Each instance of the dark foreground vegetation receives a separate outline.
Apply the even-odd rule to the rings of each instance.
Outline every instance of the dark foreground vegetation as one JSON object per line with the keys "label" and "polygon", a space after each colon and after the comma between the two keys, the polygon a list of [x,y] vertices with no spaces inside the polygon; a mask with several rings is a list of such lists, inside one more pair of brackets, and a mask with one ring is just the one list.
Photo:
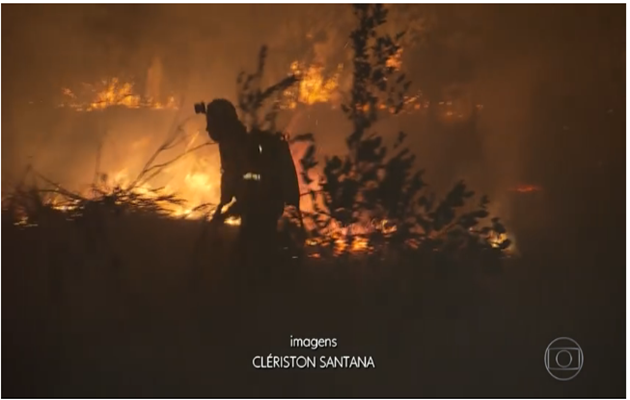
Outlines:
{"label": "dark foreground vegetation", "polygon": [[[370,240],[378,244],[372,257],[341,256],[294,260],[289,254],[242,268],[229,263],[237,227],[225,226],[209,231],[204,222],[169,218],[160,214],[159,204],[133,195],[132,188],[97,194],[94,199],[78,199],[80,213],[61,212],[39,203],[40,192],[17,191],[34,227],[16,224],[15,208],[3,209],[2,332],[3,397],[211,397],[215,396],[508,397],[619,397],[625,395],[625,312],[623,193],[606,178],[624,176],[617,165],[604,171],[588,171],[576,185],[546,191],[544,219],[532,218],[533,199],[519,198],[511,226],[516,231],[520,257],[505,258],[508,241],[490,244],[487,234],[504,229],[498,219],[490,220],[483,201],[466,208],[475,195],[460,183],[436,202],[412,167],[413,159],[403,147],[388,155],[378,136],[368,135],[377,93],[393,93],[392,106],[397,107],[396,92],[379,86],[384,75],[405,86],[383,66],[387,55],[396,51],[395,42],[375,36],[380,45],[368,50],[366,40],[386,18],[379,7],[358,6],[359,26],[352,37],[357,57],[352,104],[362,105],[344,110],[356,128],[348,138],[348,156],[327,158],[320,192],[313,189],[308,195],[322,197],[322,206],[309,215],[312,238],[322,234],[333,219],[345,224],[356,223],[363,213],[394,222],[399,229],[392,235],[371,232]],[[372,356],[374,369],[261,370],[252,367],[253,356],[281,355]],[[542,357],[549,342],[560,336],[570,336],[582,346],[585,356],[584,370],[571,382],[557,382],[546,372]],[[290,348],[289,338],[337,338],[338,347],[314,350]],[[241,96],[241,109],[253,118],[264,100],[275,91],[253,91]],[[314,150],[308,150],[302,164],[306,172],[315,166]],[[299,137],[314,146],[312,136]],[[317,248],[325,256],[324,239]],[[275,89],[295,82],[291,78]]]}
{"label": "dark foreground vegetation", "polygon": [[[624,329],[623,235],[611,225],[595,238],[582,239],[569,227],[521,239],[524,256],[507,261],[503,275],[474,275],[461,271],[438,278],[428,265],[408,265],[394,269],[389,262],[376,267],[308,261],[298,270],[272,266],[275,277],[258,278],[255,287],[245,287],[243,280],[231,280],[224,257],[232,228],[226,227],[219,243],[208,242],[200,256],[205,261],[200,273],[192,271],[188,258],[201,228],[197,222],[169,220],[118,218],[107,228],[118,262],[103,248],[90,249],[80,229],[67,222],[25,231],[4,225],[2,286],[3,396],[8,397],[266,396],[624,396]],[[256,370],[251,366],[252,356],[269,354],[362,355],[374,356],[375,370]],[[575,338],[585,351],[585,368],[572,382],[557,382],[548,375],[543,364],[544,349],[553,338],[565,335]],[[339,347],[314,351],[289,349],[289,337],[336,337]],[[605,228],[595,221],[591,228]]]}

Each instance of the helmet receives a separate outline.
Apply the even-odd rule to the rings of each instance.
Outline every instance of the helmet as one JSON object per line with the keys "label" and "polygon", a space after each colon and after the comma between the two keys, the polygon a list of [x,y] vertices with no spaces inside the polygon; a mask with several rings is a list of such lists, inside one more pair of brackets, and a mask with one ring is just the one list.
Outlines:
{"label": "helmet", "polygon": [[207,125],[206,129],[213,140],[220,141],[223,135],[233,128],[239,121],[236,109],[232,103],[225,99],[215,99],[207,105],[205,110]]}
{"label": "helmet", "polygon": [[229,101],[225,99],[215,99],[206,106],[206,112],[207,118],[226,120],[230,121],[234,121],[238,120],[238,117],[236,109],[233,104]]}

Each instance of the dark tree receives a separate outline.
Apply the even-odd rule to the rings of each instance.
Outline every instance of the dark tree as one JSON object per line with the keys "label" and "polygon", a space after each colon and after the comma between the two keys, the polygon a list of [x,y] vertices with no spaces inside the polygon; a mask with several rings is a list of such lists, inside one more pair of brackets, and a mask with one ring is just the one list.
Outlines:
{"label": "dark tree", "polygon": [[[412,83],[388,61],[400,48],[398,43],[405,32],[392,36],[380,33],[380,29],[387,20],[387,10],[381,5],[354,5],[354,12],[357,18],[357,26],[350,36],[354,52],[353,86],[342,108],[343,112],[353,124],[353,130],[346,138],[347,151],[345,155],[325,156],[322,174],[315,171],[318,166],[315,138],[310,134],[298,135],[293,141],[308,141],[308,147],[300,161],[302,169],[302,182],[310,188],[305,195],[310,197],[312,209],[305,213],[311,244],[316,245],[320,253],[333,254],[334,242],[345,241],[348,248],[359,237],[369,244],[366,251],[377,256],[389,251],[403,252],[411,256],[440,254],[440,259],[455,259],[474,256],[500,258],[511,243],[505,236],[505,229],[497,218],[489,218],[487,197],[483,195],[477,205],[470,205],[475,193],[460,180],[441,200],[431,191],[423,180],[423,171],[416,167],[415,156],[405,144],[407,135],[400,131],[393,146],[387,148],[381,135],[370,131],[374,124],[385,112],[397,114],[403,110],[405,98]],[[262,75],[266,53],[263,47],[257,72],[246,77],[242,73],[239,79],[240,88],[239,105],[249,126],[275,131],[275,120],[284,91],[298,81],[299,77],[291,76],[265,90],[256,86]],[[333,234],[339,226],[361,226],[373,229],[345,230],[344,237]],[[274,97],[271,109],[263,110],[263,102]],[[267,112],[262,119],[257,115]]]}

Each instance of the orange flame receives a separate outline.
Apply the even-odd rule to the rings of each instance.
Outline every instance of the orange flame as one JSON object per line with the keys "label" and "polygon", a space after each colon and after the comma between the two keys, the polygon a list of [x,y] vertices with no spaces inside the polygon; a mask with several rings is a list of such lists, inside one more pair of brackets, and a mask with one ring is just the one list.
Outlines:
{"label": "orange flame", "polygon": [[[205,214],[195,211],[195,207],[201,204],[216,202],[219,196],[220,177],[218,165],[218,158],[207,163],[199,157],[193,155],[188,159],[180,161],[164,171],[168,176],[177,177],[162,187],[162,192],[155,192],[155,187],[148,183],[144,183],[134,189],[140,194],[150,197],[171,194],[185,201],[184,205],[166,204],[166,208],[173,217],[188,218],[199,218]],[[63,88],[62,92],[65,102],[59,106],[87,112],[106,109],[112,107],[163,109],[176,109],[175,99],[171,96],[161,101],[151,96],[159,97],[159,83],[162,73],[161,65],[156,62],[148,75],[152,81],[144,96],[137,94],[133,82],[125,82],[116,77],[91,85],[85,85],[88,94],[79,95],[68,88]],[[318,64],[306,65],[295,60],[290,66],[290,73],[300,76],[300,81],[284,93],[282,109],[294,109],[299,104],[310,105],[321,103],[337,104],[340,99],[343,64],[338,65],[332,73],[326,71],[324,66]],[[306,244],[312,246],[332,244],[334,254],[339,255],[345,253],[368,253],[375,250],[367,237],[368,231],[355,228],[349,229],[333,224],[332,228],[324,234],[324,239],[310,239]],[[425,111],[430,105],[419,92],[413,95],[405,96],[403,112]],[[110,174],[110,184],[125,187],[131,183],[130,174],[127,168],[122,168]],[[402,70],[402,47],[385,64],[397,71]],[[397,228],[387,226],[387,221],[382,221],[375,229],[380,230],[383,235],[391,235]],[[132,143],[130,148],[134,151],[145,147],[151,143],[150,139],[144,138]],[[394,108],[381,102],[376,108],[393,113]],[[240,218],[229,218],[224,222],[228,225],[240,225]],[[69,210],[74,206],[66,204],[55,206],[60,210]],[[192,148],[196,135],[188,144],[187,148]]]}
{"label": "orange flame", "polygon": [[[286,109],[295,109],[298,104],[312,105],[318,103],[330,103],[336,107],[340,101],[342,96],[341,78],[344,71],[344,65],[340,63],[332,73],[327,74],[323,65],[317,64],[307,65],[298,61],[293,61],[289,68],[289,74],[295,75],[300,79],[296,87],[288,89],[284,94],[284,98],[282,102],[281,108]],[[402,112],[412,112],[418,110],[429,108],[429,103],[421,101],[421,92],[414,94],[404,96]],[[403,48],[399,48],[396,53],[386,60],[386,66],[391,68],[395,71],[402,70],[402,60]],[[395,108],[382,102],[376,106],[381,110],[386,110],[391,113],[395,113]]]}
{"label": "orange flame", "polygon": [[328,77],[324,77],[324,67],[320,65],[312,65],[307,67],[295,60],[290,67],[290,73],[296,75],[300,80],[295,88],[288,89],[285,93],[285,108],[292,109],[296,107],[299,102],[308,105],[317,103],[334,102],[337,98],[339,91],[339,79],[344,65],[338,65],[337,70]]}
{"label": "orange flame", "polygon": [[66,100],[60,104],[60,107],[66,107],[74,109],[77,111],[84,111],[88,112],[96,110],[101,110],[115,106],[130,108],[174,109],[177,108],[174,96],[169,96],[164,103],[150,97],[142,97],[134,92],[134,83],[130,82],[123,82],[118,78],[113,78],[104,80],[95,85],[89,84],[84,85],[89,93],[89,99],[81,101],[78,95],[68,88],[62,88],[62,94]]}
{"label": "orange flame", "polygon": [[401,70],[402,66],[402,58],[403,48],[399,48],[396,52],[395,54],[394,54],[386,60],[386,66],[390,68],[392,68],[396,71],[397,71]]}

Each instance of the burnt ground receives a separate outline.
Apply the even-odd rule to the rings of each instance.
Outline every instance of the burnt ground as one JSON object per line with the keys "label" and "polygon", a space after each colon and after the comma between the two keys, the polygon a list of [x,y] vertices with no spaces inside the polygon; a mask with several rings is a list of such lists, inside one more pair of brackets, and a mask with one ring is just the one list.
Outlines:
{"label": "burnt ground", "polygon": [[[110,218],[105,227],[110,243],[89,241],[81,227],[62,221],[48,221],[39,227],[23,230],[4,224],[2,283],[2,397],[138,397],[288,396],[539,397],[625,397],[625,294],[623,185],[612,185],[624,174],[617,168],[619,176],[597,170],[582,183],[545,192],[544,220],[533,220],[535,202],[521,197],[513,224],[521,256],[507,261],[500,275],[474,274],[464,266],[446,276],[436,276],[431,265],[394,266],[392,261],[375,266],[310,260],[300,267],[275,266],[247,286],[242,279],[232,279],[225,261],[233,230],[207,238],[197,264],[191,264],[192,247],[200,231],[199,223],[158,219]],[[372,355],[377,368],[365,370],[256,370],[250,365],[253,355]],[[575,339],[584,350],[584,366],[577,378],[567,382],[556,381],[546,372],[542,358],[549,342],[562,335]],[[313,351],[288,348],[290,337],[337,337],[338,348]]]}

